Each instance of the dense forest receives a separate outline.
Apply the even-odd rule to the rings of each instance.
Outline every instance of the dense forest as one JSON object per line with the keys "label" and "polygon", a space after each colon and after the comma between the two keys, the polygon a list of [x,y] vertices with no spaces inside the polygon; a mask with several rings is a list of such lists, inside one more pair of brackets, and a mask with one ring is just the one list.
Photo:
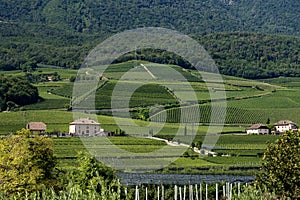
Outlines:
{"label": "dense forest", "polygon": [[156,26],[174,29],[178,30],[187,34],[192,34],[235,31],[279,33],[288,34],[300,34],[300,23],[298,19],[300,4],[299,0],[287,0],[283,1],[271,0],[256,0],[252,1],[242,0],[149,0],[114,0],[116,1],[105,0],[27,0],[15,2],[8,0],[1,0],[0,7],[1,14],[0,21],[14,23],[19,21],[37,24],[47,24],[47,26],[57,28],[61,30],[72,30],[77,32],[98,33],[108,34],[139,27],[152,26]]}
{"label": "dense forest", "polygon": [[25,78],[9,76],[6,76],[0,75],[0,111],[8,110],[12,110],[18,108],[16,107],[34,103],[36,103],[37,102],[39,97],[37,88],[29,83]]}
{"label": "dense forest", "polygon": [[[300,76],[300,45],[299,47],[300,38],[278,35],[271,35],[251,33],[236,33],[220,33],[207,35],[195,38],[209,53],[216,63],[221,73],[224,74],[253,79],[286,76],[293,77]],[[169,64],[176,64],[186,68],[191,68],[190,64],[180,57],[171,53],[158,50],[153,50],[147,49],[145,50],[140,50],[136,52],[132,52],[118,59],[116,62],[121,62],[134,59],[147,60],[153,62]]]}
{"label": "dense forest", "polygon": [[[300,4],[298,0],[277,1],[273,0],[256,0],[252,1],[240,0],[205,0],[201,1],[195,0],[186,1],[178,0],[137,0],[117,1],[99,0],[27,0],[15,2],[7,0],[0,0],[0,70],[8,70],[19,69],[27,62],[60,66],[68,68],[78,68],[89,51],[106,38],[116,33],[129,29],[152,26],[170,28],[189,35],[199,41],[208,51],[215,60],[222,73],[232,75],[249,78],[260,78],[282,76],[299,76],[299,47],[300,23],[299,19]],[[180,59],[173,61],[158,51],[144,51],[144,56],[146,60],[156,59],[157,62],[177,63],[184,67],[189,65]],[[153,52],[157,55],[154,59]]]}

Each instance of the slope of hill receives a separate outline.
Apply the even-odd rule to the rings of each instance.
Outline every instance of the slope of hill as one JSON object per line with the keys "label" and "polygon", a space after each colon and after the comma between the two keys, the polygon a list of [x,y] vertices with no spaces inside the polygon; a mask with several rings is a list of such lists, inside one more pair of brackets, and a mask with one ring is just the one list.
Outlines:
{"label": "slope of hill", "polygon": [[300,23],[298,19],[298,14],[300,10],[300,2],[296,0],[279,1],[273,0],[255,0],[253,1],[241,0],[230,1],[226,0],[205,0],[201,1],[195,0],[190,1],[172,0],[134,0],[124,1],[118,0],[114,1],[102,0],[75,0],[71,1],[67,0],[28,0],[15,2],[7,0],[1,0],[1,15],[0,20],[4,21],[37,23],[46,24],[52,27],[57,27],[81,32],[108,33],[118,32],[127,29],[146,26],[157,26],[175,29],[190,34],[231,31],[245,31],[271,33],[300,34]]}
{"label": "slope of hill", "polygon": [[[300,2],[296,0],[289,0],[282,2],[274,0],[256,0],[252,1],[240,0],[205,0],[201,1],[195,0],[188,1],[174,0],[130,0],[126,1],[90,0],[27,0],[15,2],[7,0],[0,0],[0,70],[7,70],[19,68],[21,64],[28,62],[56,65],[68,68],[78,68],[86,55],[94,46],[105,38],[115,33],[125,30],[139,27],[154,26],[174,29],[192,36],[198,39],[210,53],[220,67],[222,73],[237,76],[249,78],[261,78],[282,76],[299,76],[299,57],[297,43],[299,44],[300,26],[299,16]],[[264,34],[233,34],[229,32],[259,32]],[[265,34],[285,34],[294,36],[270,36]],[[151,55],[144,55],[153,62]],[[171,63],[169,60],[165,62],[163,57],[163,63]],[[224,34],[219,32],[228,32]]]}

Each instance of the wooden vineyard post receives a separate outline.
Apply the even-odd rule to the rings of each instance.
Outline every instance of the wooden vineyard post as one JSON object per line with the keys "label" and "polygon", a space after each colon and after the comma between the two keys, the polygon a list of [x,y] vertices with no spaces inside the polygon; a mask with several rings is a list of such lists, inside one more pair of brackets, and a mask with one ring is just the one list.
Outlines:
{"label": "wooden vineyard post", "polygon": [[186,185],[184,185],[183,198],[183,200],[185,200],[186,196]]}
{"label": "wooden vineyard post", "polygon": [[206,200],[208,200],[208,185],[206,183],[205,188],[206,191],[205,192]]}
{"label": "wooden vineyard post", "polygon": [[176,184],[174,187],[174,200],[177,200],[178,194],[177,192],[179,191],[177,191],[178,189]]}
{"label": "wooden vineyard post", "polygon": [[180,193],[179,197],[180,195],[180,200],[182,200],[182,191],[180,186],[179,189],[179,195]]}
{"label": "wooden vineyard post", "polygon": [[161,200],[164,200],[164,186],[162,184],[161,188],[162,186],[162,191],[161,194],[162,192]]}
{"label": "wooden vineyard post", "polygon": [[240,182],[238,182],[238,197],[240,197]]}
{"label": "wooden vineyard post", "polygon": [[136,186],[136,191],[135,196],[135,200],[140,200],[139,195],[139,190],[137,184]]}
{"label": "wooden vineyard post", "polygon": [[216,183],[216,200],[218,200],[218,183]]}
{"label": "wooden vineyard post", "polygon": [[195,195],[196,200],[199,200],[198,187],[196,183],[195,185],[196,197]]}
{"label": "wooden vineyard post", "polygon": [[199,187],[200,193],[200,200],[204,199],[202,197],[202,186],[201,182]]}
{"label": "wooden vineyard post", "polygon": [[193,200],[193,185],[190,184],[189,187],[189,200]]}
{"label": "wooden vineyard post", "polygon": [[148,188],[146,186],[146,191],[144,192],[146,192],[145,196],[145,200],[148,200]]}
{"label": "wooden vineyard post", "polygon": [[157,191],[158,200],[160,200],[160,190],[159,185]]}
{"label": "wooden vineyard post", "polygon": [[233,199],[232,198],[232,192],[233,186],[232,188],[232,183],[230,183],[230,189],[229,200]]}
{"label": "wooden vineyard post", "polygon": [[229,183],[226,183],[226,197],[230,198],[229,197],[229,189],[230,191]]}

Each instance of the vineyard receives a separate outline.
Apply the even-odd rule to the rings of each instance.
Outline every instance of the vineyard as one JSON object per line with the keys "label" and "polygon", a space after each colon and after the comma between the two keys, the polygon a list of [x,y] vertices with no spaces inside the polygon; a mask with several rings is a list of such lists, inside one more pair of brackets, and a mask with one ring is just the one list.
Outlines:
{"label": "vineyard", "polygon": [[[100,81],[95,96],[95,109],[101,114],[112,114],[103,110],[111,109],[112,94],[117,84],[127,88],[136,88],[132,91],[125,90],[114,93],[114,108],[126,108],[125,102],[129,102],[129,106],[132,110],[131,116],[137,117],[140,107],[149,111],[150,106],[154,106],[160,105],[159,109],[154,110],[143,116],[154,122],[165,122],[176,123],[183,119],[185,123],[191,122],[192,118],[196,112],[200,111],[199,123],[210,123],[212,107],[213,105],[215,114],[226,115],[224,123],[233,125],[242,124],[247,126],[256,123],[265,123],[269,118],[272,124],[281,119],[289,119],[298,123],[299,104],[298,100],[300,96],[298,90],[300,83],[297,78],[282,78],[262,80],[262,82],[227,76],[223,76],[224,80],[224,84],[219,81],[207,84],[202,81],[201,74],[194,70],[186,70],[174,65],[166,65],[136,61],[128,61],[130,62],[110,65],[106,70],[103,75],[108,81]],[[70,101],[73,94],[73,83],[69,82],[69,78],[76,75],[76,70],[69,70],[46,68],[40,68],[33,74],[44,73],[52,73],[57,72],[63,81],[55,82],[47,82],[36,84],[38,88],[41,99],[38,103],[26,106],[21,109],[28,110],[45,110],[66,109],[70,105]],[[142,62],[154,76],[165,78],[165,81],[158,79],[146,84],[141,80],[133,78],[143,73],[143,68],[136,68]],[[180,77],[169,77],[168,75],[173,70],[183,75]],[[86,100],[85,105],[91,105],[89,101],[94,101],[88,96],[81,98]],[[217,102],[226,100],[227,107],[219,106]],[[11,75],[17,76],[24,72],[18,71],[12,71]],[[224,88],[226,96],[222,97],[217,94]],[[133,77],[126,78],[129,69]],[[208,90],[208,85],[214,93],[212,97]],[[215,119],[214,123],[222,123],[222,120]],[[194,102],[195,94],[199,105]],[[119,116],[128,116],[125,114],[119,113]],[[187,113],[191,116],[180,116]],[[81,86],[77,83],[76,88]],[[166,114],[167,119],[163,118]],[[123,77],[122,80],[117,80]]]}
{"label": "vineyard", "polygon": [[[167,148],[166,144],[161,141],[153,140],[148,138],[132,137],[110,137],[108,142],[103,138],[54,138],[55,154],[59,161],[61,167],[66,168],[76,166],[76,158],[78,152],[87,150],[97,156],[101,152],[100,160],[115,157],[124,162],[129,158],[134,160],[130,162],[139,162],[143,160],[144,164],[143,166],[151,167],[150,162],[156,167],[155,163],[171,162],[163,171],[172,171],[176,170],[176,173],[185,173],[188,171],[195,173],[205,174],[209,172],[209,169],[222,174],[235,173],[242,169],[243,173],[252,174],[261,164],[261,156],[267,146],[267,142],[274,142],[279,136],[270,136],[266,135],[261,137],[253,135],[221,135],[214,151],[218,153],[217,157],[201,157],[196,153],[188,149],[182,156],[178,157],[177,153],[183,149],[180,147],[171,147],[165,154],[156,154],[155,152],[163,148]],[[195,136],[194,142],[203,142],[205,135]],[[160,137],[169,139],[171,141],[174,136],[169,135],[160,135]],[[114,150],[115,147],[119,148],[118,150]],[[145,163],[150,163],[146,165]]]}
{"label": "vineyard", "polygon": [[[155,162],[149,164],[150,168],[164,162],[170,163],[162,172],[169,173],[219,173],[238,173],[239,168],[245,174],[253,174],[261,164],[261,157],[268,143],[276,140],[277,136],[250,136],[243,134],[248,126],[255,123],[273,123],[283,119],[288,119],[300,123],[299,113],[300,83],[300,78],[281,78],[256,81],[227,76],[223,76],[223,82],[210,80],[208,84],[203,82],[201,74],[194,70],[185,70],[177,66],[134,61],[110,65],[104,73],[95,90],[95,106],[98,121],[106,131],[117,132],[120,128],[116,121],[125,125],[124,130],[129,136],[147,136],[152,135],[172,141],[178,133],[174,142],[183,143],[190,140],[190,133],[197,132],[192,145],[203,142],[206,135],[220,133],[218,142],[212,150],[218,153],[218,157],[206,157],[200,158],[198,154],[189,149],[178,158],[178,152],[183,150],[183,147],[170,147],[160,141],[137,137],[112,137],[109,144],[101,143],[101,138],[80,140],[80,138],[54,138],[55,154],[60,162],[60,166],[64,168],[76,166],[77,151],[88,150],[105,158],[110,158],[112,145],[117,146],[120,150],[115,156],[126,161],[132,156],[141,155],[139,162],[144,163],[148,162],[149,157],[142,157],[149,153],[156,158]],[[54,135],[59,132],[67,133],[69,124],[73,119],[73,112],[67,111],[70,107],[74,84],[81,92],[81,82],[70,82],[70,78],[76,75],[76,70],[69,70],[46,68],[38,68],[35,74],[56,72],[61,76],[61,81],[35,83],[39,91],[40,99],[38,103],[21,107],[15,112],[0,112],[0,134],[5,135],[25,127],[26,123],[33,121],[41,121],[47,123],[47,132]],[[83,91],[82,96],[76,97],[78,102],[85,101],[82,105],[88,105],[93,101],[91,91]],[[141,78],[152,76],[145,76],[144,68],[136,66],[141,62],[157,79],[144,82]],[[112,97],[114,93],[114,107],[121,110],[113,117],[110,112]],[[20,71],[12,71],[4,75],[20,76],[24,73]],[[124,103],[125,99],[129,104],[130,116],[137,119],[128,118],[128,110],[122,110],[127,107]],[[168,76],[171,69],[181,74],[177,76]],[[118,85],[131,90],[114,91]],[[168,148],[168,154],[159,153],[162,148]],[[139,131],[131,132],[135,126],[139,126]],[[80,117],[88,117],[91,115],[82,113]],[[128,70],[133,73],[131,77],[127,75]],[[212,120],[212,113],[217,117]],[[213,121],[214,126],[207,126]],[[219,117],[224,115],[224,121]],[[165,82],[160,78],[166,78]],[[242,135],[233,135],[237,133]]]}

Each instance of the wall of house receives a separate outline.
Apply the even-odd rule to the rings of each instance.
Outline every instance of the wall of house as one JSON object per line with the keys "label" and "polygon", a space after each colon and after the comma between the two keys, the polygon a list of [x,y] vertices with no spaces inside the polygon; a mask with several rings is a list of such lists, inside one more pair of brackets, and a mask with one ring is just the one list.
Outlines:
{"label": "wall of house", "polygon": [[247,132],[247,134],[269,134],[269,129],[248,129]]}
{"label": "wall of house", "polygon": [[100,125],[91,124],[89,125],[79,124],[81,125],[78,124],[74,125],[70,125],[69,129],[69,133],[71,134],[82,135],[88,134],[86,135],[93,135],[99,132],[100,132]]}
{"label": "wall of house", "polygon": [[285,125],[275,126],[276,130],[276,131],[281,132],[285,132],[289,130],[297,129],[298,128],[294,125],[290,124],[289,125]]}

